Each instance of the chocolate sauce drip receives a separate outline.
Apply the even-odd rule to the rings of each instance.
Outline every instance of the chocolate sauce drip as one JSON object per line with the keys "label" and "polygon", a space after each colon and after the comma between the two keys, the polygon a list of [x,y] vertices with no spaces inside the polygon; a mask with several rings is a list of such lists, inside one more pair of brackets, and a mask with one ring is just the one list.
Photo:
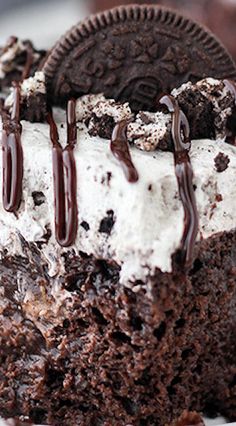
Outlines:
{"label": "chocolate sauce drip", "polygon": [[235,100],[236,103],[236,87],[235,82],[234,82],[230,80],[224,79],[223,82],[228,90],[230,91]]}
{"label": "chocolate sauce drip", "polygon": [[33,62],[33,50],[31,46],[29,46],[28,45],[26,55],[27,53],[26,62],[24,68],[22,72],[22,76],[21,79],[23,82],[23,80],[28,78],[30,74],[31,69]]}
{"label": "chocolate sauce drip", "polygon": [[7,114],[2,114],[3,123],[2,140],[2,156],[3,178],[3,185],[2,189],[3,195],[3,203],[4,209],[8,212],[12,212],[16,213],[20,205],[22,194],[23,164],[23,153],[21,143],[21,136],[22,128],[20,122],[20,85],[15,83],[13,91],[13,103],[12,112],[10,118]]}
{"label": "chocolate sauce drip", "polygon": [[129,123],[127,120],[123,120],[117,124],[114,128],[111,141],[110,147],[113,154],[120,162],[127,180],[131,183],[137,182],[139,178],[138,173],[132,161],[128,143],[127,138],[127,127]]}
{"label": "chocolate sauce drip", "polygon": [[77,140],[76,113],[75,110],[76,102],[73,100],[69,100],[67,108],[67,146],[63,149],[59,141],[59,137],[57,127],[53,117],[52,112],[48,112],[48,122],[50,126],[50,136],[52,144],[53,171],[54,191],[55,219],[55,230],[57,242],[64,247],[68,247],[74,243],[77,234],[78,222],[78,217],[77,200],[76,196],[77,192],[76,165],[73,151]]}
{"label": "chocolate sauce drip", "polygon": [[[13,102],[12,111],[10,116],[3,108],[1,114],[3,123],[2,140],[2,157],[3,179],[2,194],[3,192],[3,206],[6,211],[16,213],[20,205],[22,194],[23,166],[23,152],[21,142],[22,127],[20,121],[20,98],[21,84],[15,82],[13,85]],[[31,67],[33,62],[33,49],[28,45],[27,52],[27,57],[25,66],[23,70],[21,80],[23,80],[29,76]],[[13,45],[18,39],[14,37],[11,37],[8,42],[7,49]]]}
{"label": "chocolate sauce drip", "polygon": [[[235,107],[236,105],[236,87],[235,82],[231,80],[225,79],[223,82],[228,90],[229,90],[231,94],[234,99],[235,103]],[[232,145],[236,146],[236,138],[235,134],[231,134],[226,136],[226,142]],[[234,133],[233,131],[232,133]]]}
{"label": "chocolate sauce drip", "polygon": [[174,145],[175,170],[179,189],[179,193],[184,209],[184,233],[181,241],[180,256],[180,265],[186,269],[192,267],[194,247],[198,231],[199,221],[195,195],[193,187],[193,172],[189,156],[190,143],[189,136],[190,132],[187,118],[179,107],[177,101],[171,96],[167,95],[160,98],[160,103],[166,105],[168,109],[172,114],[172,137]]}

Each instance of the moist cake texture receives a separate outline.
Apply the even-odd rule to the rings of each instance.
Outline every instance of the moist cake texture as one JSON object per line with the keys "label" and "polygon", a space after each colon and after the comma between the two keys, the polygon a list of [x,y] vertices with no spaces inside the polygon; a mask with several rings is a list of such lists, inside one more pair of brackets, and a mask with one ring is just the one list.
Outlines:
{"label": "moist cake texture", "polygon": [[135,110],[129,102],[119,102],[100,93],[90,93],[68,101],[66,109],[52,106],[48,92],[47,75],[40,68],[32,77],[27,54],[22,75],[0,103],[0,138],[2,142],[2,155],[0,159],[0,181],[3,185],[0,212],[0,416],[22,422],[59,426],[177,426],[204,425],[198,413],[223,415],[236,421],[236,349],[235,345],[236,305],[236,239],[235,222],[236,200],[235,177],[236,172],[235,117],[236,90],[233,81],[205,78],[197,83],[188,82],[155,100],[155,111]]}

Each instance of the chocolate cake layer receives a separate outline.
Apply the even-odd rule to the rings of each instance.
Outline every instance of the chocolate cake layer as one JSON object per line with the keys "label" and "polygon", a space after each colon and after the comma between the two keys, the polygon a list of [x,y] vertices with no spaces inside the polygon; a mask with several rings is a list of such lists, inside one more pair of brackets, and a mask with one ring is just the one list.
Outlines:
{"label": "chocolate cake layer", "polygon": [[236,315],[236,232],[219,234],[196,245],[194,266],[186,277],[175,269],[172,274],[158,272],[148,280],[153,292],[148,295],[140,282],[140,291],[135,292],[119,284],[119,267],[80,253],[78,257],[71,251],[65,257],[66,273],[58,279],[49,279],[47,267],[36,245],[28,243],[22,238],[22,256],[12,257],[3,252],[0,266],[1,278],[0,353],[1,359],[0,412],[4,417],[26,415],[37,424],[96,426],[124,426],[128,424],[158,426],[170,423],[187,407],[196,410],[216,410],[236,421],[235,399],[236,395],[236,356],[235,337]]}

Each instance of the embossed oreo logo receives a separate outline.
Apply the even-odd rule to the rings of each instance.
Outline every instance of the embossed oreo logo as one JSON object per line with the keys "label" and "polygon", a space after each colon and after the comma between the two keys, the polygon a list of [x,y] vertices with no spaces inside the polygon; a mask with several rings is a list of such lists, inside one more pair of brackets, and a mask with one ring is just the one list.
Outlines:
{"label": "embossed oreo logo", "polygon": [[156,6],[128,6],[106,13],[97,15],[83,22],[66,34],[51,52],[44,66],[43,70],[47,78],[47,86],[52,98],[58,103],[62,103],[70,97],[77,97],[87,93],[104,93],[107,98],[115,98],[122,102],[128,101],[134,111],[141,110],[155,110],[155,98],[162,92],[168,93],[173,89],[190,80],[195,81],[209,75],[216,78],[236,79],[236,71],[235,66],[225,50],[210,34],[196,24],[184,18],[176,17],[175,13]]}
{"label": "embossed oreo logo", "polygon": [[160,81],[156,78],[152,76],[147,76],[143,77],[138,77],[128,81],[128,82],[119,92],[117,99],[123,101],[121,102],[128,101],[134,111],[145,110],[152,110],[155,106],[155,101],[158,95],[161,91],[162,86]]}

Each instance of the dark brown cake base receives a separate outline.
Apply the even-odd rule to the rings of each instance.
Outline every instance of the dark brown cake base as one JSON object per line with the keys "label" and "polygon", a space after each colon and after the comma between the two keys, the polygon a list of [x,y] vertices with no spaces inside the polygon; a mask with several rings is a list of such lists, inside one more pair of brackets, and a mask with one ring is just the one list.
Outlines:
{"label": "dark brown cake base", "polygon": [[[0,339],[0,416],[7,417],[24,415],[37,424],[49,424],[57,426],[127,426],[163,426],[170,423],[186,409],[201,411],[216,411],[236,421],[236,232],[220,234],[198,245],[194,267],[187,278],[177,272],[173,274],[163,274],[157,271],[156,276],[151,280],[152,298],[146,294],[145,286],[137,294],[119,284],[119,268],[83,255],[78,260],[72,252],[65,258],[67,275],[57,280],[49,279],[46,266],[40,257],[40,249],[22,240],[24,256],[11,258],[5,252],[1,262]],[[67,290],[67,298],[62,290],[54,291],[60,287]]]}

